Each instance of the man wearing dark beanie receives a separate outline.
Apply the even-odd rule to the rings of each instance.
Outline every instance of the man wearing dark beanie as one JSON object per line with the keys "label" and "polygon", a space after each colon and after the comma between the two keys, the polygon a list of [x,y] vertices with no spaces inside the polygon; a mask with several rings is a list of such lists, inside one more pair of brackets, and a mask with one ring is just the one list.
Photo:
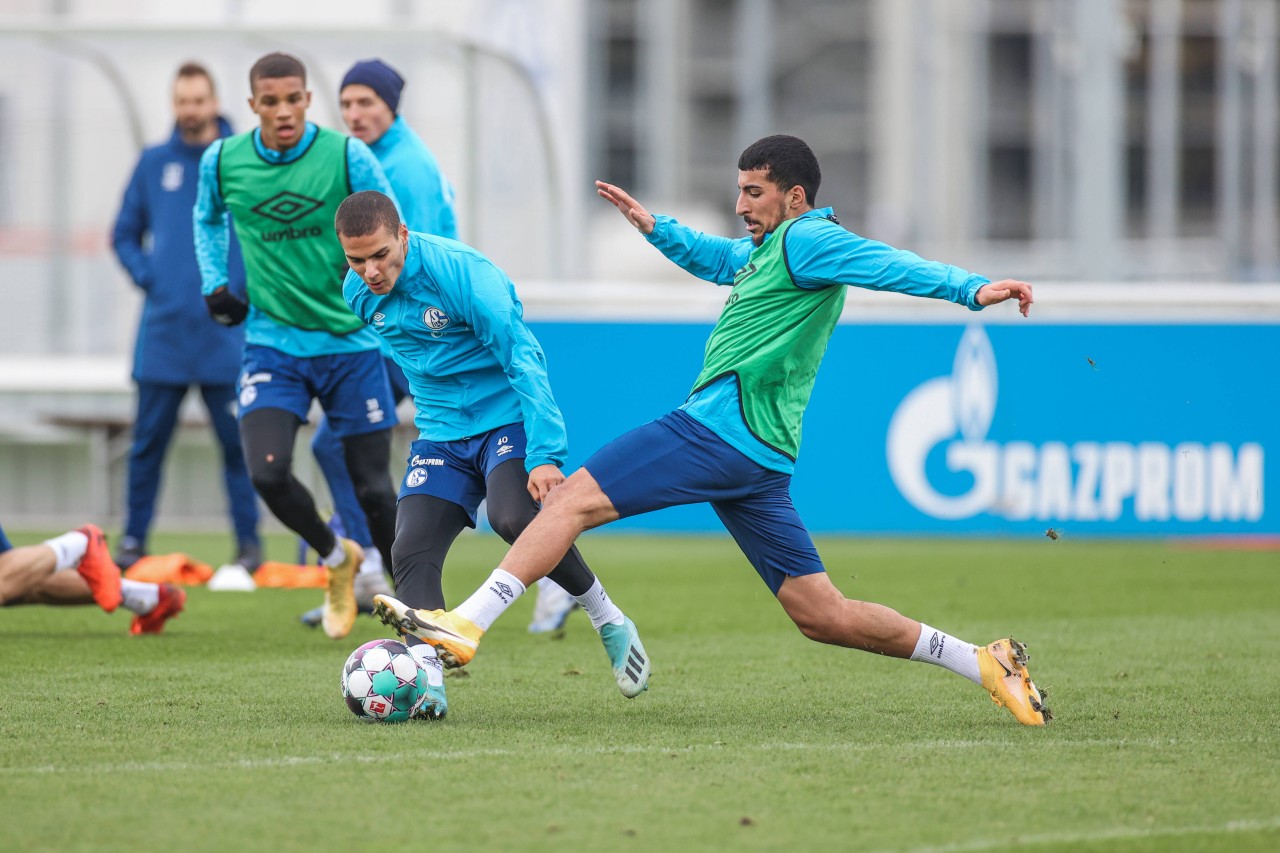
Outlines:
{"label": "man wearing dark beanie", "polygon": [[357,61],[344,75],[340,89],[340,104],[343,118],[351,134],[369,145],[395,191],[407,225],[412,230],[454,239],[458,238],[453,207],[453,188],[442,174],[434,155],[421,139],[397,113],[405,80],[394,69],[379,59]]}

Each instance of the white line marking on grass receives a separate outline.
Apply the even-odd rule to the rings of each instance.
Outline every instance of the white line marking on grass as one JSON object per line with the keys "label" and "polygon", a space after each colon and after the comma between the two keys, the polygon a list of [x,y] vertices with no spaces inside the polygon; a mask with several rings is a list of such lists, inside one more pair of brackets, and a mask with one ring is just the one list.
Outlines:
{"label": "white line marking on grass", "polygon": [[1115,840],[1141,839],[1198,835],[1219,835],[1255,832],[1280,829],[1280,817],[1258,820],[1234,820],[1219,824],[1164,827],[1118,827],[1075,833],[1053,833],[1030,835],[1016,835],[995,839],[981,839],[954,844],[908,848],[909,853],[969,853],[979,851],[1048,845],[1066,845]]}
{"label": "white line marking on grass", "polygon": [[[1020,739],[1003,741],[969,740],[939,740],[892,744],[850,743],[836,744],[818,744],[791,742],[707,743],[677,746],[627,745],[589,747],[566,745],[514,749],[486,748],[451,750],[398,750],[402,759],[441,760],[460,760],[491,757],[526,756],[530,754],[575,756],[686,753],[717,751],[737,752],[872,752],[879,751],[1008,750],[1023,753],[1029,746]],[[206,762],[123,762],[103,764],[79,764],[0,767],[0,776],[72,773],[77,775],[175,771],[180,772],[221,769],[258,770],[329,764],[382,762],[386,756],[361,752],[251,758]],[[1192,740],[1174,738],[1114,739],[1083,739],[1067,741],[1045,741],[1045,747],[1127,747],[1152,748],[1209,743],[1264,743],[1270,739],[1251,738]]]}

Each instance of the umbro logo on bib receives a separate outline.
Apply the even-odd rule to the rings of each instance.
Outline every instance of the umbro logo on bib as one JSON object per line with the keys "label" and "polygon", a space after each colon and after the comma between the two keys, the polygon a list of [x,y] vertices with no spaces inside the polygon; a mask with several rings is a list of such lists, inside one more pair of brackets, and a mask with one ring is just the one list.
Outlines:
{"label": "umbro logo on bib", "polygon": [[323,205],[323,201],[311,198],[292,192],[284,191],[260,203],[252,208],[252,212],[281,223],[288,224],[294,222],[319,208]]}

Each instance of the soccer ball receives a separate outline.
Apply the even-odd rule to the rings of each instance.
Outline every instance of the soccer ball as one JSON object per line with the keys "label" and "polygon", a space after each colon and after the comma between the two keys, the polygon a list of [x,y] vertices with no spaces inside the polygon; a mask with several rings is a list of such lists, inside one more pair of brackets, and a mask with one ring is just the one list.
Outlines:
{"label": "soccer ball", "polygon": [[359,718],[387,722],[400,722],[408,720],[426,695],[428,683],[426,673],[412,656],[406,645],[396,640],[382,639],[366,642],[350,654],[343,667],[341,679],[342,694],[348,708]]}

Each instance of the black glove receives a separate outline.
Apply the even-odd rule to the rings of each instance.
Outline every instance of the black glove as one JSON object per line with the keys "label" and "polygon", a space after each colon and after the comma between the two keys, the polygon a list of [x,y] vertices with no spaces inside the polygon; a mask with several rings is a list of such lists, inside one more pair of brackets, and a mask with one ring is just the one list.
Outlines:
{"label": "black glove", "polygon": [[225,326],[235,326],[244,321],[248,312],[248,304],[242,301],[232,294],[225,285],[204,297],[210,316],[217,322]]}

